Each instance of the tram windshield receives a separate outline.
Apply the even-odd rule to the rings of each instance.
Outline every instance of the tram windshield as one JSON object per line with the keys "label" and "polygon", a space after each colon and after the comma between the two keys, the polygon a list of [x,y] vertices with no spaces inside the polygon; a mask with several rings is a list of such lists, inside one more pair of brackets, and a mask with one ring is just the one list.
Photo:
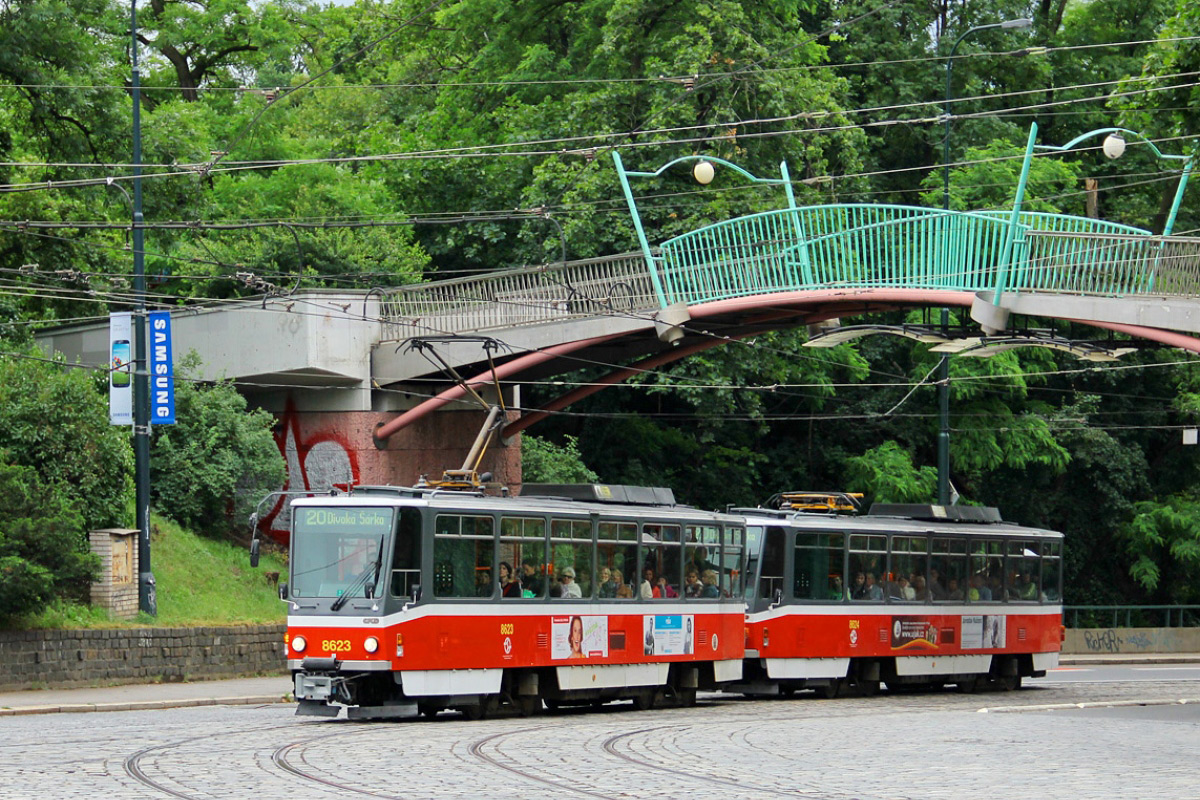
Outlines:
{"label": "tram windshield", "polygon": [[325,598],[374,597],[380,595],[379,580],[385,546],[392,530],[394,515],[393,509],[373,507],[301,507],[293,509],[294,518],[291,551],[292,574],[291,593],[294,597]]}

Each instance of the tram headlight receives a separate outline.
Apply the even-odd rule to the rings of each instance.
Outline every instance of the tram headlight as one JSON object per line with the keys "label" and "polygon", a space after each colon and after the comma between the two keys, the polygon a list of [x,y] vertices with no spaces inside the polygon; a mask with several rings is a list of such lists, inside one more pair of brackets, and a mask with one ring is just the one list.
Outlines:
{"label": "tram headlight", "polygon": [[303,652],[306,648],[307,642],[304,636],[296,635],[292,640],[292,648],[298,653]]}
{"label": "tram headlight", "polygon": [[378,639],[372,636],[365,639],[364,643],[364,647],[367,653],[373,654],[378,650],[379,644]]}

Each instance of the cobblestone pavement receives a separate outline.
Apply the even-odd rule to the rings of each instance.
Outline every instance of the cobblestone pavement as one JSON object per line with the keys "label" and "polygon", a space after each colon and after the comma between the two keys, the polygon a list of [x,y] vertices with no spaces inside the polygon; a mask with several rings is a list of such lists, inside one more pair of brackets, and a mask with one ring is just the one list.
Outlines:
{"label": "cobblestone pavement", "polygon": [[[855,800],[1016,796],[1026,798],[1196,798],[1196,764],[1200,756],[1200,713],[1138,716],[1136,703],[1200,702],[1200,686],[1186,682],[1055,685],[1035,687],[1012,693],[909,693],[822,701],[802,693],[790,700],[755,700],[709,695],[695,708],[637,712],[628,704],[528,718],[505,716],[473,723],[447,712],[434,720],[369,723],[294,717],[291,705],[208,707],[152,711],[0,718],[0,798],[306,798],[575,798],[819,798]],[[1090,706],[1135,705],[1130,714],[1086,713]]]}

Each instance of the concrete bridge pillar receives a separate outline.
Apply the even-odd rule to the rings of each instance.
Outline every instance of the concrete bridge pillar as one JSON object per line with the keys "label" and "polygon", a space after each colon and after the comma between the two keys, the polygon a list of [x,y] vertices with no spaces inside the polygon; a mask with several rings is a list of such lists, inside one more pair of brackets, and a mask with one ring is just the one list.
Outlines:
{"label": "concrete bridge pillar", "polygon": [[[481,408],[458,408],[436,412],[395,434],[378,446],[373,434],[376,428],[399,415],[398,411],[304,409],[302,392],[299,398],[289,397],[285,409],[278,413],[273,433],[288,470],[284,490],[328,491],[331,486],[343,487],[347,484],[413,486],[423,475],[433,481],[441,477],[443,470],[460,468],[487,415]],[[509,440],[507,447],[496,435],[490,443],[479,466],[479,473],[491,472],[493,481],[519,493],[521,478],[520,437]],[[285,542],[290,523],[282,500],[262,516],[261,528],[275,539]],[[509,411],[508,421],[516,420],[518,413]]]}

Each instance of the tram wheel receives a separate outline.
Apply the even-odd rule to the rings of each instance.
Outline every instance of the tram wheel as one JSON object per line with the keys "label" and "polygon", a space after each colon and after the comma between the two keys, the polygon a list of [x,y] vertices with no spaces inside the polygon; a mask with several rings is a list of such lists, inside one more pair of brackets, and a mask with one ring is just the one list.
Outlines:
{"label": "tram wheel", "polygon": [[478,721],[482,719],[486,716],[486,707],[482,704],[472,705],[462,706],[457,709],[468,721]]}
{"label": "tram wheel", "polygon": [[533,716],[539,713],[542,708],[542,702],[539,696],[534,695],[530,696],[518,696],[515,704],[520,714],[525,717]]}
{"label": "tram wheel", "polygon": [[834,699],[839,695],[842,688],[842,679],[835,679],[829,683],[816,689],[816,692],[819,697],[826,699]]}
{"label": "tram wheel", "polygon": [[633,698],[633,703],[635,708],[640,711],[650,710],[654,707],[657,693],[657,689],[651,688],[638,692]]}
{"label": "tram wheel", "polygon": [[1001,679],[1001,685],[1004,691],[1012,691],[1020,689],[1022,685],[1022,677],[1018,675],[1013,676],[1006,676]]}
{"label": "tram wheel", "polygon": [[974,693],[977,687],[978,679],[973,677],[969,679],[957,682],[956,686],[960,693],[969,694]]}
{"label": "tram wheel", "polygon": [[694,688],[676,689],[676,695],[678,703],[681,707],[692,707],[696,705],[697,701],[697,689]]}

